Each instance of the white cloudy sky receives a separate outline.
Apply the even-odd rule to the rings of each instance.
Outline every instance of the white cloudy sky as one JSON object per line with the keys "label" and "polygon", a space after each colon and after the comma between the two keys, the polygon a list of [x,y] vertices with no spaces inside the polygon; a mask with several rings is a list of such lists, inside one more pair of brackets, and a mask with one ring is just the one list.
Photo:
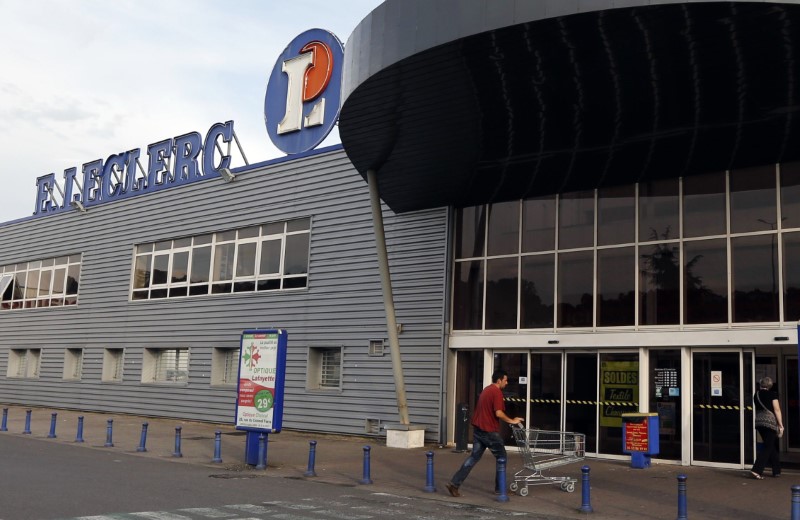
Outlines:
{"label": "white cloudy sky", "polygon": [[[53,172],[60,180],[63,170],[134,148],[145,149],[148,144],[195,130],[203,136],[213,123],[232,120],[250,164],[282,155],[271,145],[263,121],[263,104],[267,79],[279,55],[295,35],[314,27],[328,29],[345,42],[355,27],[382,0],[25,0],[0,0],[0,223],[32,215],[35,202],[37,177]],[[339,142],[334,132],[323,145]]]}

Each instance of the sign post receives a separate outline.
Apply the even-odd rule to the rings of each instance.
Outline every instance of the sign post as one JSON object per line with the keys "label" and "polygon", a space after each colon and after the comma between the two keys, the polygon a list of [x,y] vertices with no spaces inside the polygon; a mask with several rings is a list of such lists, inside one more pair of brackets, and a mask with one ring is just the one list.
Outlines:
{"label": "sign post", "polygon": [[242,332],[240,348],[235,429],[248,431],[248,439],[246,447],[246,460],[248,464],[266,464],[266,461],[258,461],[258,442],[253,442],[263,433],[268,440],[268,434],[280,432],[282,424],[284,389],[286,368],[287,332],[281,329],[270,329],[266,330],[246,330]]}

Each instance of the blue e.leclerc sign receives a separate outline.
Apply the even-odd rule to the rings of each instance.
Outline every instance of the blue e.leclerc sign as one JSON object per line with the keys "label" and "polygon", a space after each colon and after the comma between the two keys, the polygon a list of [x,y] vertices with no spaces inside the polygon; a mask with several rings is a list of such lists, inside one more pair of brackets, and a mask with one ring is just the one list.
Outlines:
{"label": "blue e.leclerc sign", "polygon": [[321,29],[310,29],[294,38],[279,57],[271,73],[266,92],[264,110],[267,131],[274,145],[286,154],[297,154],[313,149],[325,139],[336,123],[340,105],[342,68],[344,51],[341,41],[332,33]]}

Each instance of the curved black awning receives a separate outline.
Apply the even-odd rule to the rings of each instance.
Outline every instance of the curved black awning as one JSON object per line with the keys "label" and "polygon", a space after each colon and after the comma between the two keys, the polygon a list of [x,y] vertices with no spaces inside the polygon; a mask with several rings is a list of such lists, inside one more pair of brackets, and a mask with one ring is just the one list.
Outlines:
{"label": "curved black awning", "polygon": [[[578,12],[578,7],[564,8],[557,17],[531,9],[521,13],[518,3],[480,0],[428,1],[389,0],[369,16],[355,32],[346,49],[344,100],[339,123],[340,138],[350,159],[360,172],[377,168],[381,198],[397,212],[449,205],[462,206],[800,159],[800,69],[800,5],[796,2],[687,2],[625,1],[626,7]],[[455,36],[436,33],[437,24],[447,27],[447,4],[462,7]],[[512,9],[492,14],[491,5]],[[415,41],[408,43],[395,36],[405,33]],[[491,13],[497,20],[471,20]],[[495,28],[475,30],[477,22]],[[434,14],[442,19],[425,21]]]}

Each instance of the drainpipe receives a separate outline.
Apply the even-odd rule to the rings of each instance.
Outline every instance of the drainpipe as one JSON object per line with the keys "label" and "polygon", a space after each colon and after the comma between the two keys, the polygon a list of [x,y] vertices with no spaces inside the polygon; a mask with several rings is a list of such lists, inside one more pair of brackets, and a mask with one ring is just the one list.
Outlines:
{"label": "drainpipe", "polygon": [[392,363],[398,409],[401,425],[410,425],[408,407],[401,362],[399,340],[388,260],[381,206],[377,183],[377,172],[370,168],[367,172],[367,179],[369,190],[381,282],[390,345],[390,351]]}

